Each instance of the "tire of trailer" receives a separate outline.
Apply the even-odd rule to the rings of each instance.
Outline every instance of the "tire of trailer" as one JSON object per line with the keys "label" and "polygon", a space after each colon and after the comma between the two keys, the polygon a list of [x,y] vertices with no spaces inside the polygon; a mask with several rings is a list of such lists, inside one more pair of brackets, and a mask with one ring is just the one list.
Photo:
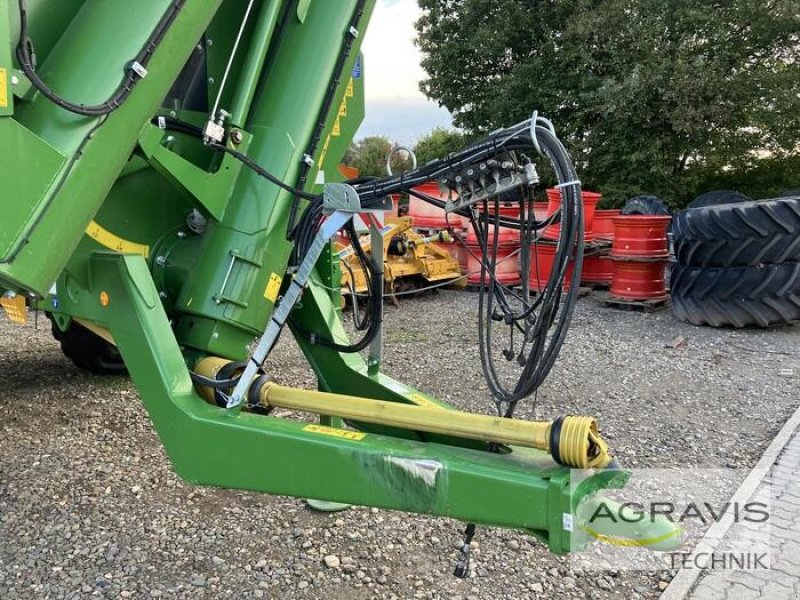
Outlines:
{"label": "tire of trailer", "polygon": [[768,200],[737,203],[682,211],[675,216],[672,229],[675,255],[681,265],[703,267],[736,267],[789,262],[800,262],[800,197],[787,197]]}
{"label": "tire of trailer", "polygon": [[121,356],[115,346],[81,325],[73,321],[65,331],[61,331],[53,322],[52,329],[53,337],[60,342],[62,352],[76,366],[81,369],[97,375],[127,375],[127,369]]}
{"label": "tire of trailer", "polygon": [[676,318],[694,325],[727,326],[738,328],[753,326],[758,327],[770,327],[790,324],[800,321],[800,263],[783,263],[783,264],[726,268],[708,268],[674,265],[671,276],[672,311]]}

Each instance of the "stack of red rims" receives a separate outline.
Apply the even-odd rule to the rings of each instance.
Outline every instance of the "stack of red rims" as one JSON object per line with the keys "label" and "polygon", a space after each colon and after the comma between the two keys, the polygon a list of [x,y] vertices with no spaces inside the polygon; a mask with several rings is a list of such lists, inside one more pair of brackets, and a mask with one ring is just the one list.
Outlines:
{"label": "stack of red rims", "polygon": [[669,257],[667,230],[671,217],[658,215],[622,215],[613,218],[615,233],[610,257],[616,262],[611,288],[611,296],[619,300],[630,301],[661,300],[667,296],[665,271]]}
{"label": "stack of red rims", "polygon": [[[519,233],[516,229],[502,227],[498,228],[491,224],[488,231],[487,248],[489,256],[493,256],[495,238],[497,235],[497,249],[495,275],[497,282],[503,285],[515,285],[520,283],[519,242]],[[466,233],[466,262],[467,284],[472,285],[481,285],[481,261],[483,256],[480,242],[471,226]]]}
{"label": "stack of red rims", "polygon": [[[540,240],[531,247],[529,286],[532,290],[541,291],[546,287],[552,270],[556,251],[556,242],[560,235],[560,224],[554,224],[545,228]],[[596,207],[601,199],[601,194],[594,192],[582,190],[581,194],[584,213],[584,240],[588,248],[595,244],[607,244],[607,227],[601,234],[595,230],[596,216],[605,211],[597,211]],[[613,266],[604,256],[592,255],[591,250],[584,260],[582,281],[594,283],[609,283]],[[551,188],[547,190],[548,201],[546,213],[541,215],[542,208],[537,204],[534,208],[538,220],[551,216],[560,208],[562,198],[560,188]],[[568,289],[574,267],[570,264],[563,289]]]}
{"label": "stack of red rims", "polygon": [[614,262],[608,256],[609,251],[608,246],[609,242],[613,242],[614,236],[614,223],[613,219],[621,214],[621,209],[597,209],[594,215],[593,230],[594,241],[586,245],[582,273],[582,284],[592,287],[608,287],[612,282],[614,271]]}
{"label": "stack of red rims", "polygon": [[[601,194],[594,192],[583,190],[581,192],[584,214],[584,241],[589,242],[594,240],[595,234],[593,229],[597,205],[601,199]],[[547,215],[550,216],[560,209],[562,200],[561,190],[557,188],[550,188],[546,190],[548,201]],[[555,224],[546,228],[543,233],[542,238],[556,241],[560,235],[560,224]]]}
{"label": "stack of red rims", "polygon": [[[530,263],[529,288],[534,291],[538,292],[542,292],[546,287],[552,271],[555,259],[557,245],[544,241],[540,241],[533,244],[531,248]],[[567,269],[567,275],[564,281],[563,287],[564,291],[569,290],[574,267],[571,261]]]}

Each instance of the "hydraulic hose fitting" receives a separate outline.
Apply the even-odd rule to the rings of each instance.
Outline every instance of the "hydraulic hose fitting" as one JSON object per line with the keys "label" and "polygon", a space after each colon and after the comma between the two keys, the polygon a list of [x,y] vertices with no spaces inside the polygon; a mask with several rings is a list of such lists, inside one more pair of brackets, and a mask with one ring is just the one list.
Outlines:
{"label": "hydraulic hose fitting", "polygon": [[549,438],[550,452],[555,461],[563,465],[581,469],[604,468],[613,460],[606,443],[599,434],[597,422],[593,417],[567,415],[556,418],[551,425]]}

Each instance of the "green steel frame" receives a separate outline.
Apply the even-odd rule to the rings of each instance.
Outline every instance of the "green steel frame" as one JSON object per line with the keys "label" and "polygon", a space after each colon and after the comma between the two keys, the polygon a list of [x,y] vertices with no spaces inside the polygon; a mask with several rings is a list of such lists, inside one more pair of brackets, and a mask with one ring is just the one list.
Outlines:
{"label": "green steel frame", "polygon": [[[364,424],[362,436],[335,429],[309,428],[307,423],[218,408],[202,400],[193,387],[187,366],[207,355],[242,360],[274,309],[275,295],[264,292],[272,281],[285,275],[290,246],[285,234],[294,199],[227,156],[221,158],[184,134],[164,131],[149,123],[158,114],[202,125],[217,94],[248,0],[210,0],[187,0],[151,61],[148,73],[121,108],[101,120],[67,113],[31,88],[11,56],[19,35],[15,0],[0,0],[0,178],[4,191],[0,229],[0,292],[32,294],[64,330],[75,317],[110,330],[177,473],[194,483],[253,490],[448,516],[468,521],[525,530],[544,540],[553,552],[568,552],[575,540],[564,514],[572,514],[577,502],[604,487],[622,484],[624,473],[598,472],[577,490],[570,489],[570,470],[556,465],[547,453],[516,448],[491,453],[484,442]],[[376,0],[257,0],[220,103],[231,113],[230,126],[240,133],[228,143],[289,183],[303,181],[310,191],[322,180],[340,180],[335,166],[363,117],[363,64],[355,69],[359,45]],[[121,66],[135,54],[170,3],[166,0],[64,0],[54,10],[46,0],[28,0],[30,29],[40,55],[38,73],[62,96],[87,103],[105,100],[119,82]],[[439,402],[368,367],[362,358],[316,346],[296,336],[324,391],[406,403]],[[330,292],[337,262],[327,255],[294,314],[294,324],[344,342],[338,295]],[[182,99],[172,88],[188,74],[201,83]],[[207,224],[204,228],[186,227],[189,213]]]}

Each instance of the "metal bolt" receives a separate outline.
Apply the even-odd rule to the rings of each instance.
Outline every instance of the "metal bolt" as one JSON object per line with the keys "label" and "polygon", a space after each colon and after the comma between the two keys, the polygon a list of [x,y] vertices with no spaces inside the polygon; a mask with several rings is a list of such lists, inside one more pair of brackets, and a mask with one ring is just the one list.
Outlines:
{"label": "metal bolt", "polygon": [[208,45],[209,47],[213,45],[213,40],[209,38],[209,39],[206,40],[207,47]]}
{"label": "metal bolt", "polygon": [[19,78],[16,76],[12,76],[11,81],[13,86],[14,84],[15,86],[19,84]]}
{"label": "metal bolt", "polygon": [[159,297],[162,299],[166,299],[168,296],[166,292],[162,291],[159,293]]}
{"label": "metal bolt", "polygon": [[243,140],[243,133],[240,129],[235,129],[231,131],[231,139],[234,144],[241,144]]}
{"label": "metal bolt", "polygon": [[177,231],[177,237],[180,239],[184,239],[187,237],[187,233],[183,231],[179,231],[178,233]]}
{"label": "metal bolt", "polygon": [[177,112],[173,110],[174,111],[170,111],[169,115],[173,118],[177,117]]}
{"label": "metal bolt", "polygon": [[212,77],[211,76],[208,80],[209,85],[214,85],[215,83],[215,79]]}
{"label": "metal bolt", "polygon": [[163,267],[166,263],[166,257],[162,255],[156,258],[156,264]]}

